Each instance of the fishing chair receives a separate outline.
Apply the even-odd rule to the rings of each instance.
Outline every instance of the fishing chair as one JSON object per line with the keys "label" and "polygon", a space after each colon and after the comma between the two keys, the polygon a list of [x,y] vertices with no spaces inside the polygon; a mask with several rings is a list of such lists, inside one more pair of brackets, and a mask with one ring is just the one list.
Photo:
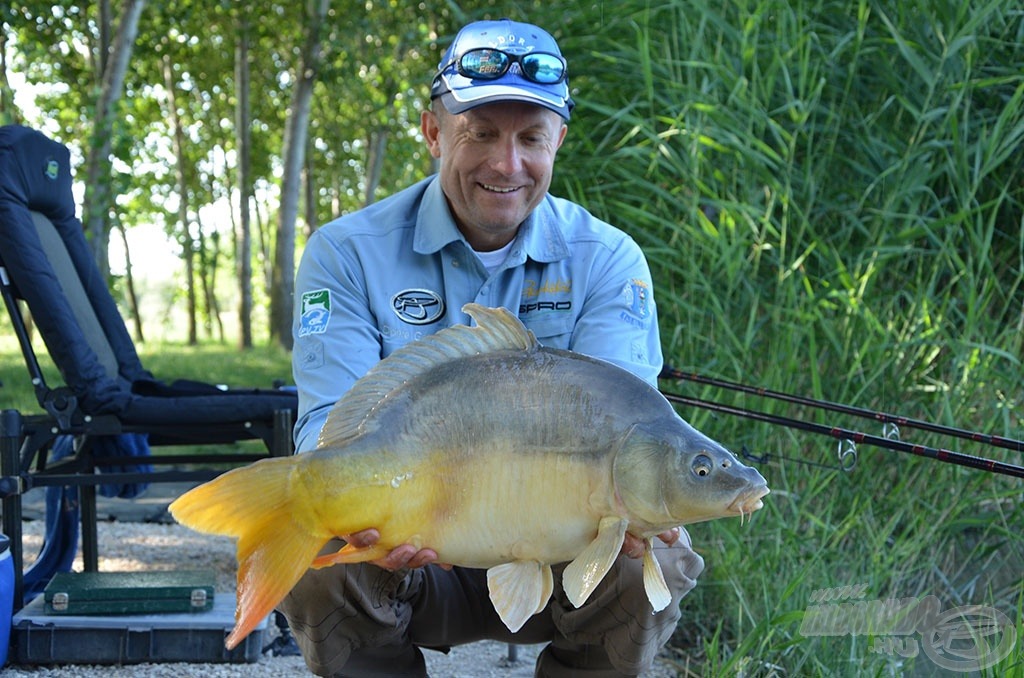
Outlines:
{"label": "fishing chair", "polygon": [[[9,408],[0,412],[0,490],[3,532],[10,537],[15,573],[15,609],[23,606],[22,495],[34,487],[80,491],[83,560],[86,570],[98,570],[96,495],[131,497],[151,482],[205,481],[224,471],[224,467],[293,453],[291,435],[297,402],[295,394],[278,389],[227,390],[200,382],[158,380],[143,367],[120,313],[93,258],[75,211],[68,149],[31,129],[15,125],[0,127],[0,289],[42,413],[23,413]],[[149,454],[149,446],[188,446],[231,443],[249,440],[263,441],[254,452]],[[34,350],[22,306],[27,311],[62,379],[60,385],[48,385]],[[48,540],[51,516],[47,510]]]}

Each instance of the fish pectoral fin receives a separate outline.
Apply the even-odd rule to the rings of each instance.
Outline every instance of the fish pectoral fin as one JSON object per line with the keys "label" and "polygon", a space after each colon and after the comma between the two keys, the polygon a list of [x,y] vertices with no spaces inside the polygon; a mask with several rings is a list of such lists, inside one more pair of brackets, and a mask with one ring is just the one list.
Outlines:
{"label": "fish pectoral fin", "polygon": [[519,631],[530,617],[544,609],[553,591],[553,576],[550,566],[536,561],[516,561],[492,567],[487,570],[487,579],[490,598],[497,612],[504,623],[513,633]]}
{"label": "fish pectoral fin", "polygon": [[347,543],[344,547],[333,553],[318,556],[311,562],[310,568],[319,569],[336,564],[348,564],[372,561],[384,557],[391,551],[391,547],[376,545],[360,548]]}
{"label": "fish pectoral fin", "polygon": [[654,545],[653,538],[648,538],[646,544],[645,552],[643,558],[643,576],[644,588],[655,613],[664,609],[671,603],[671,594],[658,561],[654,556]]}
{"label": "fish pectoral fin", "polygon": [[628,523],[625,519],[615,516],[602,518],[599,524],[597,537],[565,568],[563,575],[563,587],[571,603],[578,608],[583,605],[611,567],[621,551]]}

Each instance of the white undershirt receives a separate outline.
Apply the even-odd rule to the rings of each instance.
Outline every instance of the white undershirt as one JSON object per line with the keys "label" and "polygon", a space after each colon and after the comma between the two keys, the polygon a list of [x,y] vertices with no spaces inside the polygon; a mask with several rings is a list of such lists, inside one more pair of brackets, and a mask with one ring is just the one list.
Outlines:
{"label": "white undershirt", "polygon": [[499,249],[491,251],[481,252],[474,250],[474,251],[487,271],[489,275],[494,273],[506,260],[515,240],[514,239],[506,245]]}

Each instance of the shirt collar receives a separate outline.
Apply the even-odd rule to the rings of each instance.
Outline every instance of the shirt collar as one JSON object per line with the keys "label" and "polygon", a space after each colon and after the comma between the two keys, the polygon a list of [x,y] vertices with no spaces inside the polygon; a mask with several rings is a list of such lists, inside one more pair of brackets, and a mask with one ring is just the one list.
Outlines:
{"label": "shirt collar", "polygon": [[[426,188],[419,208],[414,239],[414,250],[421,254],[434,254],[452,242],[466,242],[455,223],[442,190],[439,178],[435,176]],[[522,254],[536,261],[547,263],[556,261],[569,257],[569,251],[552,205],[550,196],[546,196],[524,223],[516,237],[523,247],[514,247],[510,260],[519,252],[520,263],[526,259]]]}

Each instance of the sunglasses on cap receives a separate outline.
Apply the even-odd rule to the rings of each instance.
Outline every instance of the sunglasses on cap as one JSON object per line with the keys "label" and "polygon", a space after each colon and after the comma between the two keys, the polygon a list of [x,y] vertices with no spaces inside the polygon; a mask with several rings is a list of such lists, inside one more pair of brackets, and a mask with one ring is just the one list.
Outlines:
{"label": "sunglasses on cap", "polygon": [[494,48],[483,48],[470,49],[457,59],[450,62],[438,71],[438,76],[454,64],[459,74],[468,78],[480,80],[493,80],[504,76],[514,63],[519,64],[521,72],[526,79],[539,84],[552,85],[562,82],[567,76],[567,63],[560,55],[542,52],[533,52],[525,54],[513,54]]}

